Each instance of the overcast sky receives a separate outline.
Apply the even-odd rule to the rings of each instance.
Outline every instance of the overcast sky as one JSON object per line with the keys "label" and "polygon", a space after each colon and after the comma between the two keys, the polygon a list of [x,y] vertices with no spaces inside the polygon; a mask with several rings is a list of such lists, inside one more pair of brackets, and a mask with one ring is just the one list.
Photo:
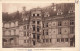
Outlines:
{"label": "overcast sky", "polygon": [[28,10],[29,10],[33,8],[40,7],[40,8],[45,7],[51,5],[51,3],[25,3],[27,4],[21,3],[3,3],[2,6],[2,11],[5,12],[11,13],[17,11],[17,10],[21,12],[22,11],[22,7],[24,7],[25,5],[27,11]]}

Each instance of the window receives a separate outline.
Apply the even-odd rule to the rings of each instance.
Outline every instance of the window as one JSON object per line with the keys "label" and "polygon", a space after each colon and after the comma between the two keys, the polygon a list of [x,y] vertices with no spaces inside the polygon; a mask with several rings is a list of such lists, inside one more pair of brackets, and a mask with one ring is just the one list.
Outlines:
{"label": "window", "polygon": [[51,38],[50,41],[51,42],[52,42]]}
{"label": "window", "polygon": [[24,33],[24,36],[26,36],[26,30]]}
{"label": "window", "polygon": [[61,38],[61,42],[64,42],[64,38]]}
{"label": "window", "polygon": [[37,16],[40,16],[38,13]]}
{"label": "window", "polygon": [[37,35],[37,39],[40,39],[40,35],[38,33]]}
{"label": "window", "polygon": [[39,32],[39,26],[37,26],[37,32]]}
{"label": "window", "polygon": [[[14,35],[15,34],[14,30],[11,30],[11,35]],[[7,30],[6,34],[10,34],[9,30],[8,32]]]}
{"label": "window", "polygon": [[68,38],[65,38],[65,42],[68,42]]}
{"label": "window", "polygon": [[49,17],[50,16],[48,12],[45,12],[44,15],[44,17]]}
{"label": "window", "polygon": [[60,39],[57,39],[57,42],[60,42]]}
{"label": "window", "polygon": [[24,26],[24,31],[26,28],[26,26]]}
{"label": "window", "polygon": [[70,27],[70,34],[73,34],[74,32],[74,27]]}
{"label": "window", "polygon": [[71,10],[70,13],[73,13],[73,10]]}
{"label": "window", "polygon": [[58,29],[58,34],[61,34],[61,28]]}
{"label": "window", "polygon": [[46,32],[46,35],[48,35],[48,29]]}
{"label": "window", "polygon": [[73,10],[69,10],[68,14],[69,13],[73,13],[74,11]]}
{"label": "window", "polygon": [[33,31],[35,31],[35,25],[33,25]]}
{"label": "window", "polygon": [[37,24],[41,23],[39,22],[41,21],[37,21]]}
{"label": "window", "polygon": [[57,15],[61,15],[61,13],[57,13]]}
{"label": "window", "polygon": [[58,23],[58,26],[61,26],[62,24],[60,20]]}
{"label": "window", "polygon": [[70,20],[70,25],[74,25],[74,20]]}
{"label": "window", "polygon": [[33,24],[35,24],[35,21],[33,21]]}
{"label": "window", "polygon": [[26,43],[26,40],[24,40],[24,43]]}
{"label": "window", "polygon": [[29,36],[29,33],[27,31],[27,36]]}
{"label": "window", "polygon": [[46,27],[48,27],[48,23],[46,23]]}
{"label": "window", "polygon": [[45,39],[43,39],[43,42],[45,42]]}
{"label": "window", "polygon": [[27,29],[29,29],[29,25],[27,25]]}
{"label": "window", "polygon": [[57,15],[62,15],[63,13],[64,12],[61,11],[57,12]]}
{"label": "window", "polygon": [[36,14],[33,14],[33,18],[35,15]]}
{"label": "window", "polygon": [[46,42],[48,42],[48,39],[46,39]]}
{"label": "window", "polygon": [[34,32],[33,35],[33,39],[37,38],[36,37]]}
{"label": "window", "polygon": [[73,38],[70,38],[70,41],[73,41]]}

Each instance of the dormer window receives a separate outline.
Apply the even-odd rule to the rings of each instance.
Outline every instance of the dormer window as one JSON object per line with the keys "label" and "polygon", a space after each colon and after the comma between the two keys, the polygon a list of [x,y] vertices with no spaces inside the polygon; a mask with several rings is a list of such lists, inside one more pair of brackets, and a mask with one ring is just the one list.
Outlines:
{"label": "dormer window", "polygon": [[62,15],[64,13],[62,12],[58,12],[57,15]]}
{"label": "dormer window", "polygon": [[40,16],[40,14],[33,14],[32,16],[34,17],[35,16]]}
{"label": "dormer window", "polygon": [[73,13],[75,11],[71,10],[67,13]]}
{"label": "dormer window", "polygon": [[48,12],[45,12],[44,15],[44,17],[49,17],[50,16]]}
{"label": "dormer window", "polygon": [[62,10],[58,10],[57,15],[62,15],[63,13],[63,11]]}
{"label": "dormer window", "polygon": [[36,14],[33,14],[33,18],[35,15]]}
{"label": "dormer window", "polygon": [[72,6],[68,12],[69,13],[74,13],[74,8]]}

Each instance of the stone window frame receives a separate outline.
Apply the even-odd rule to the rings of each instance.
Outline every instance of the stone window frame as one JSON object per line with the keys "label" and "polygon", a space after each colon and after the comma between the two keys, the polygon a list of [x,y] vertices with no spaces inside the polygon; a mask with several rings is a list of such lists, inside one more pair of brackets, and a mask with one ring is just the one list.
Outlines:
{"label": "stone window frame", "polygon": [[70,20],[70,25],[74,25],[75,24],[74,20]]}
{"label": "stone window frame", "polygon": [[58,26],[62,26],[62,21],[58,21]]}
{"label": "stone window frame", "polygon": [[62,34],[61,29],[62,28],[58,28],[58,34]]}

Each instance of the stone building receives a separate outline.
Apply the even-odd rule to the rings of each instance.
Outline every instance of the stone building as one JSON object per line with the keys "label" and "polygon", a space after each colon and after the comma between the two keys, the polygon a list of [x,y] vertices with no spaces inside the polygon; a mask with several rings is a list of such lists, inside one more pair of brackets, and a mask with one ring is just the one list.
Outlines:
{"label": "stone building", "polygon": [[30,22],[30,26],[32,31],[31,32],[31,42],[32,40],[31,44],[33,45],[37,45],[41,44],[41,40],[42,32],[42,12],[40,8],[35,8],[31,10],[31,15],[30,19],[31,17]]}
{"label": "stone building", "polygon": [[71,8],[67,10],[67,14],[65,16],[64,13],[65,7],[64,9],[65,4],[61,4],[60,6],[62,6],[58,8],[58,5],[54,4],[55,7],[51,6],[54,7],[51,9],[55,10],[56,14],[55,16],[51,16],[50,12],[46,10],[45,12],[42,8],[36,8],[29,10],[31,11],[26,11],[26,7],[23,7],[22,15],[21,18],[22,20],[17,21],[3,22],[3,46],[5,47],[9,47],[7,46],[12,47],[17,47],[15,46],[22,47],[68,47],[73,46],[71,47],[75,46],[75,14],[74,10],[75,12],[74,8],[76,7],[71,7]]}
{"label": "stone building", "polygon": [[27,8],[23,7],[22,16],[22,20],[19,21],[19,46],[21,47],[25,46],[23,47],[28,46],[29,46],[28,42],[29,44],[29,16],[27,14],[29,13],[26,13],[26,9]]}
{"label": "stone building", "polygon": [[3,44],[3,47],[8,47],[17,46],[18,44],[18,39],[19,35],[18,37],[19,31],[19,27],[18,29],[19,25],[18,27],[18,21],[12,21],[10,22],[3,22],[3,29],[2,27],[3,31],[3,36],[2,34],[3,37],[2,38],[3,42],[2,40]]}

